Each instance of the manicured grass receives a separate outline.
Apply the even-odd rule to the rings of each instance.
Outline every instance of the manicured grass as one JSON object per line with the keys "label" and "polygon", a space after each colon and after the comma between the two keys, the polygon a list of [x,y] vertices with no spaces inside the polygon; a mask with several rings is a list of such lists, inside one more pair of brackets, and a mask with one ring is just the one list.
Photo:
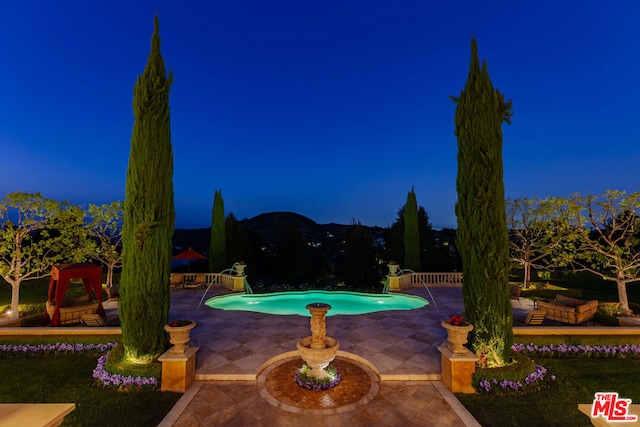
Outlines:
{"label": "manicured grass", "polygon": [[472,395],[456,394],[456,396],[473,415],[483,427],[494,426],[506,427],[511,426],[564,426],[591,426],[590,419],[578,410],[577,405],[583,403],[591,403],[597,391],[616,391],[622,397],[631,399],[633,403],[640,402],[640,383],[634,373],[640,372],[640,360],[636,359],[617,360],[613,359],[555,359],[537,357],[534,362],[547,368],[549,373],[558,376],[555,382],[550,388],[529,395],[511,396],[494,396],[478,392]]}
{"label": "manicured grass", "polygon": [[[76,403],[76,409],[66,417],[63,425],[78,426],[124,425],[129,426],[146,426],[157,425],[166,415],[181,396],[177,393],[144,390],[134,391],[118,391],[112,388],[94,387],[92,374],[97,365],[98,354],[89,355],[74,353],[62,355],[37,356],[18,358],[7,358],[8,354],[0,355],[0,377],[5,380],[0,382],[0,403]],[[2,337],[0,343],[13,345],[32,344],[52,344],[62,342],[74,344],[79,343],[105,343],[114,341],[114,336],[51,337],[53,336],[23,337]]]}
{"label": "manicured grass", "polygon": [[0,359],[0,377],[6,380],[0,382],[0,403],[75,403],[77,408],[65,418],[64,426],[112,426],[116,425],[137,426],[148,426],[157,425],[166,415],[181,396],[180,393],[153,391],[140,391],[120,392],[115,390],[92,387],[92,372],[96,365],[97,358],[93,356],[76,355],[72,356],[58,356],[17,359]]}

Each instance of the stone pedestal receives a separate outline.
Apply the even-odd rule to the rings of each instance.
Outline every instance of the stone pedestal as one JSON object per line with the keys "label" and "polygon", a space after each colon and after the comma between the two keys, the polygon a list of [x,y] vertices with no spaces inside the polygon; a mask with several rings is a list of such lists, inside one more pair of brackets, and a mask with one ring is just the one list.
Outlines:
{"label": "stone pedestal", "polygon": [[397,292],[401,291],[400,282],[400,278],[401,277],[397,276],[388,275],[387,277],[388,281],[388,291],[392,291]]}
{"label": "stone pedestal", "polygon": [[233,285],[232,292],[245,292],[244,282],[245,278],[245,276],[233,276]]}
{"label": "stone pedestal", "polygon": [[441,353],[442,377],[442,382],[454,393],[462,393],[471,394],[476,392],[472,384],[472,377],[475,372],[475,367],[476,363],[479,359],[473,352],[468,351],[464,354],[455,354],[450,349],[445,346],[441,346],[437,348]]}
{"label": "stone pedestal", "polygon": [[162,363],[162,370],[161,391],[171,391],[185,393],[194,381],[195,377],[196,353],[199,347],[189,347],[185,352],[178,354],[167,351],[157,359]]}

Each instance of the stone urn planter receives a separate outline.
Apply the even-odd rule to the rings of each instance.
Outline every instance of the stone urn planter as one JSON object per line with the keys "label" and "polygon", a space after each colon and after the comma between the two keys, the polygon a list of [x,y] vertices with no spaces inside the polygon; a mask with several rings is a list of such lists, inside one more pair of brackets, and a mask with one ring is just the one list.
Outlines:
{"label": "stone urn planter", "polygon": [[447,339],[449,343],[447,347],[455,354],[464,354],[468,351],[464,346],[468,341],[468,333],[473,329],[473,325],[469,324],[465,325],[457,326],[442,320],[441,325],[447,332]]}
{"label": "stone urn planter", "polygon": [[389,271],[389,275],[391,276],[396,276],[399,268],[399,265],[397,264],[393,264],[389,263],[391,264],[387,264]]}
{"label": "stone urn planter", "polygon": [[236,272],[238,276],[244,276],[244,271],[246,267],[247,266],[243,263],[236,263],[234,266]]}
{"label": "stone urn planter", "polygon": [[181,354],[185,352],[189,347],[188,343],[190,340],[190,332],[197,324],[193,321],[179,320],[177,321],[170,322],[163,328],[169,333],[170,339],[170,343],[174,345],[169,350],[170,353]]}

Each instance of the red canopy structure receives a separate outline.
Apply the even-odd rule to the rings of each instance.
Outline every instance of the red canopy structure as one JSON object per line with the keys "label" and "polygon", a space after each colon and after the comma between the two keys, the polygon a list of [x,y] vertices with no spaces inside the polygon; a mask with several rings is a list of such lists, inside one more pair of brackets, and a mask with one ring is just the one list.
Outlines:
{"label": "red canopy structure", "polygon": [[188,261],[188,271],[190,271],[190,266],[191,260],[205,260],[208,258],[203,255],[189,247],[188,249],[172,257],[173,260]]}
{"label": "red canopy structure", "polygon": [[93,264],[83,263],[70,263],[52,267],[51,276],[48,293],[48,300],[53,300],[57,302],[54,314],[51,319],[46,309],[43,316],[45,325],[50,322],[52,326],[60,326],[60,309],[69,284],[70,279],[82,279],[84,287],[90,299],[93,291],[98,303],[98,313],[104,318],[105,312],[102,303],[102,268]]}
{"label": "red canopy structure", "polygon": [[188,248],[188,249],[172,257],[173,260],[203,260],[207,259],[207,257],[199,253],[191,248]]}

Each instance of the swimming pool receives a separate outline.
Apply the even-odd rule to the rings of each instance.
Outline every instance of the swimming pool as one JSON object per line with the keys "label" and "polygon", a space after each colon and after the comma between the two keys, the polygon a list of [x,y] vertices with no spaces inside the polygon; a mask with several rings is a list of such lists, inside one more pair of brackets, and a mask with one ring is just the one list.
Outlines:
{"label": "swimming pool", "polygon": [[333,307],[326,316],[339,315],[353,315],[392,310],[410,310],[424,307],[430,303],[422,297],[400,294],[374,294],[340,291],[305,291],[303,292],[284,292],[264,294],[232,294],[210,298],[205,304],[214,309],[257,312],[261,313],[281,315],[297,315],[310,317],[310,312],[304,307],[311,303],[320,302],[329,304]]}

